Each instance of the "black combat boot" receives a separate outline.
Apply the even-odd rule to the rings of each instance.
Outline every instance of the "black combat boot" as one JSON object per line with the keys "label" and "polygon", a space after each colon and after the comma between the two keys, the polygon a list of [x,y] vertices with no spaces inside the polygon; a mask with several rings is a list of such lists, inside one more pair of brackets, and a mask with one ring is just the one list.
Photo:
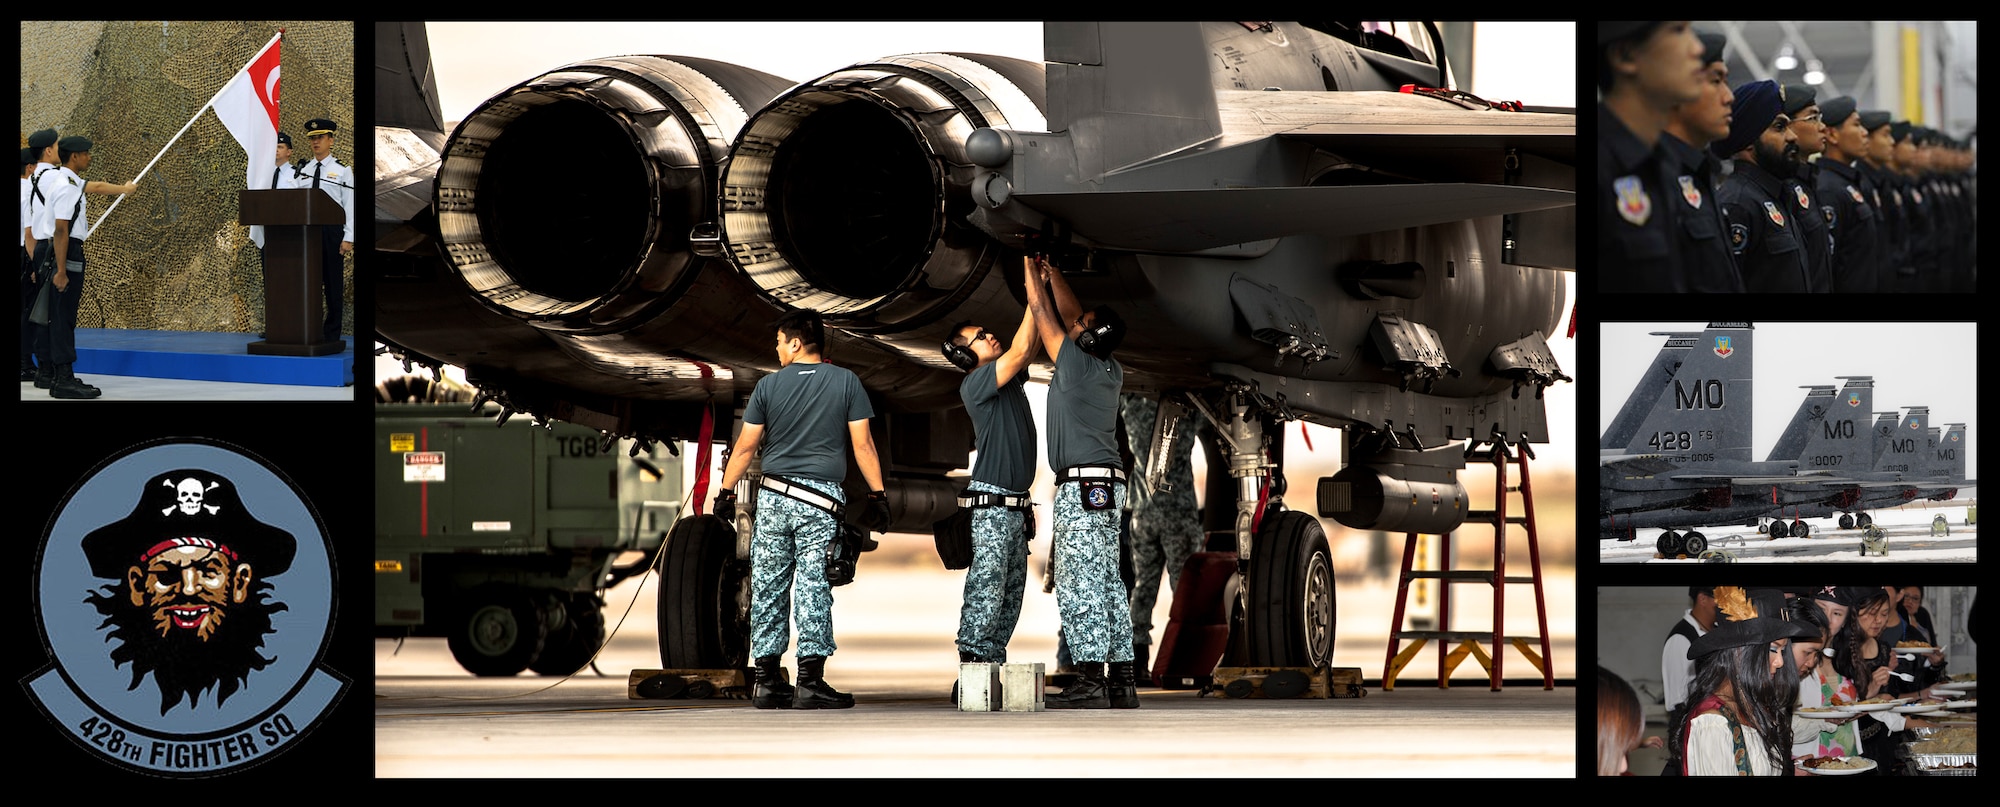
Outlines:
{"label": "black combat boot", "polygon": [[791,709],[840,709],[852,707],[855,703],[852,695],[835,690],[823,680],[823,670],[826,656],[799,657],[799,678]]}
{"label": "black combat boot", "polygon": [[1140,707],[1133,661],[1109,662],[1107,685],[1108,700],[1111,708],[1128,709]]}
{"label": "black combat boot", "polygon": [[1152,687],[1152,672],[1149,665],[1150,645],[1142,644],[1134,644],[1134,677],[1138,686]]}
{"label": "black combat boot", "polygon": [[1049,709],[1108,709],[1112,706],[1108,691],[1104,662],[1077,662],[1078,678],[1061,692],[1045,698],[1045,707]]}
{"label": "black combat boot", "polygon": [[786,682],[783,671],[780,665],[781,657],[777,655],[756,658],[755,677],[753,688],[752,702],[755,707],[761,709],[790,708],[794,702],[795,690],[793,686]]}
{"label": "black combat boot", "polygon": [[50,389],[55,379],[52,363],[43,362],[36,367],[33,379],[35,386],[40,389]]}
{"label": "black combat boot", "polygon": [[53,378],[49,388],[51,397],[67,399],[93,399],[101,396],[101,390],[75,377],[69,364],[58,366],[53,372]]}

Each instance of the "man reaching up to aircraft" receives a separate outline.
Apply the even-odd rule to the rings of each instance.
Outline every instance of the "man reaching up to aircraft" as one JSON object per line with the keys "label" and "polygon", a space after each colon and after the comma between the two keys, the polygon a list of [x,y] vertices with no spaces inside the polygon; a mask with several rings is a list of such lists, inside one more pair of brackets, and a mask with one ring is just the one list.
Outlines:
{"label": "man reaching up to aircraft", "polygon": [[1054,531],[1051,561],[1063,633],[1081,676],[1061,693],[1047,698],[1047,708],[1137,708],[1138,701],[1133,663],[1131,616],[1126,588],[1119,574],[1120,522],[1126,496],[1125,474],[1115,437],[1123,369],[1111,356],[1126,332],[1123,320],[1106,305],[1084,312],[1060,273],[1044,262],[1035,262],[1026,281],[1027,298],[1041,339],[1055,367],[1048,394],[1046,440],[1057,481],[1053,507]]}

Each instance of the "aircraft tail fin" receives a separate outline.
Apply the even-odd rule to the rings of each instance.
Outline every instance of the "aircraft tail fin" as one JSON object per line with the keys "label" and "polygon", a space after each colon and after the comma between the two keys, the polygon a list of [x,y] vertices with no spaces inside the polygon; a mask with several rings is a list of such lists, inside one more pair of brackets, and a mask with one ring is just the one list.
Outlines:
{"label": "aircraft tail fin", "polygon": [[1935,458],[1941,468],[1947,471],[1949,479],[1957,481],[1966,479],[1966,471],[1965,442],[1964,437],[1965,423],[1946,424],[1943,438],[1934,453]]}
{"label": "aircraft tail fin", "polygon": [[1865,417],[1872,405],[1872,376],[1842,377],[1846,383],[1836,394],[1831,386],[1814,388],[1826,392],[1815,400],[1809,396],[1808,407],[1813,408],[1803,429],[1804,437],[1799,454],[1782,455],[1774,450],[1772,459],[1799,459],[1801,470],[1848,471],[1866,469],[1873,460],[1869,450],[1872,445]]}
{"label": "aircraft tail fin", "polygon": [[1834,389],[1833,385],[1809,385],[1801,387],[1808,391],[1794,417],[1787,425],[1766,460],[1797,460],[1804,454],[1809,438],[1808,425],[1824,418],[1833,397]]}
{"label": "aircraft tail fin", "polygon": [[1679,369],[1668,382],[1626,447],[1629,453],[1668,453],[1693,455],[1704,461],[1751,461],[1752,376],[1751,355],[1754,327],[1748,322],[1716,322],[1703,331]]}
{"label": "aircraft tail fin", "polygon": [[1048,22],[1043,26],[1049,131],[1073,133],[1076,142],[1102,145],[1076,154],[1081,177],[1097,178],[1120,168],[1164,155],[1218,137],[1222,131],[1202,28],[1199,22]]}
{"label": "aircraft tail fin", "polygon": [[1905,413],[1888,435],[1883,436],[1881,452],[1877,459],[1876,469],[1901,473],[1905,479],[1921,478],[1931,474],[1930,461],[1926,447],[1930,441],[1928,426],[1930,420],[1927,406],[1904,407]]}
{"label": "aircraft tail fin", "polygon": [[434,136],[438,141],[431,146],[441,151],[444,127],[425,23],[377,21],[375,25],[376,67],[374,125],[405,128],[422,136]]}
{"label": "aircraft tail fin", "polygon": [[1600,441],[1603,448],[1622,448],[1628,444],[1660,393],[1667,385],[1699,337],[1699,333],[1657,332],[1651,335],[1669,337],[1629,396]]}

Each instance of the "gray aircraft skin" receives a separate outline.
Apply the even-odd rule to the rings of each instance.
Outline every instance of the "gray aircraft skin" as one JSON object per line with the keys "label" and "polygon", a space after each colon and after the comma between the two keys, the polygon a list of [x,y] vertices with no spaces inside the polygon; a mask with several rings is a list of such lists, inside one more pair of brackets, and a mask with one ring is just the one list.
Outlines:
{"label": "gray aircraft skin", "polygon": [[1021,256],[1046,254],[1084,305],[1111,304],[1131,327],[1115,357],[1126,367],[1125,390],[1163,399],[1156,444],[1184,434],[1197,412],[1227,436],[1210,487],[1210,526],[1234,533],[1247,584],[1295,591],[1251,608],[1251,658],[1262,664],[1322,666],[1330,654],[1332,598],[1322,529],[1301,512],[1251,527],[1260,492],[1284,493],[1278,424],[1297,418],[1345,430],[1349,468],[1321,481],[1320,514],[1360,528],[1443,534],[1465,518],[1464,442],[1546,443],[1542,389],[1566,380],[1545,343],[1563,317],[1564,272],[1574,268],[1574,109],[1507,109],[1457,92],[1396,90],[1449,86],[1448,58],[1432,24],[1403,29],[1401,40],[1351,23],[1048,22],[1042,63],[976,54],[919,53],[888,57],[799,82],[712,60],[628,54],[555,67],[491,98],[445,132],[422,23],[377,23],[375,332],[388,353],[417,366],[455,365],[508,415],[565,420],[644,442],[728,438],[755,380],[777,369],[769,325],[788,309],[811,308],[826,316],[828,360],[854,370],[871,393],[896,532],[923,532],[951,510],[973,436],[956,391],[963,375],[939,354],[957,322],[1016,323],[1024,306]]}

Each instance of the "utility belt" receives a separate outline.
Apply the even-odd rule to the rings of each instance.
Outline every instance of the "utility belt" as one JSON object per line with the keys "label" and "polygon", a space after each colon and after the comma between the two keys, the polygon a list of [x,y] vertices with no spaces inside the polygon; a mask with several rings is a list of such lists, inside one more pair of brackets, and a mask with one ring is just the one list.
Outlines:
{"label": "utility belt", "polygon": [[792,480],[772,474],[766,474],[761,477],[760,487],[825,511],[838,521],[842,520],[845,504],[825,494]]}
{"label": "utility belt", "polygon": [[933,523],[935,545],[945,568],[955,570],[968,568],[972,560],[973,547],[972,534],[974,510],[983,507],[1001,507],[1022,512],[1024,516],[1022,538],[1024,543],[1035,534],[1035,524],[1031,501],[1027,495],[1015,495],[967,490],[957,498],[959,508],[945,518]]}
{"label": "utility belt", "polygon": [[1078,465],[1063,469],[1058,475],[1057,485],[1072,482],[1079,482],[1079,493],[1082,507],[1087,511],[1115,510],[1117,506],[1113,483],[1126,481],[1126,473],[1122,468],[1106,465]]}

